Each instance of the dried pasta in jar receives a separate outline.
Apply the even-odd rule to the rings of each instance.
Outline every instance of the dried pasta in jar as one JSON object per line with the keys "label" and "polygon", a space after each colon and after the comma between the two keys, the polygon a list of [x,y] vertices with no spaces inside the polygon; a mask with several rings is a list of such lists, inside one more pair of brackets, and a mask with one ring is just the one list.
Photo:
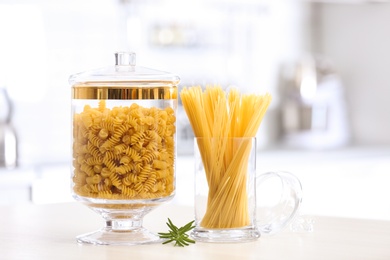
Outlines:
{"label": "dried pasta in jar", "polygon": [[143,107],[135,103],[128,106],[116,106],[112,108],[108,108],[105,101],[101,100],[96,108],[85,104],[83,111],[74,114],[73,121],[73,190],[79,196],[102,199],[123,199],[127,200],[160,198],[172,195],[174,191],[174,172],[175,152],[174,141],[176,117],[172,108]]}

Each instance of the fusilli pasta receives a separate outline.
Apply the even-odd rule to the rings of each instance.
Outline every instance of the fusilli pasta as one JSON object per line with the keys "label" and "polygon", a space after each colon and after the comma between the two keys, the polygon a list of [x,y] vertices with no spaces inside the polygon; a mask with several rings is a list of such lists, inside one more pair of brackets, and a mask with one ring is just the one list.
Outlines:
{"label": "fusilli pasta", "polygon": [[173,109],[169,107],[163,109],[154,107],[146,108],[134,103],[129,106],[108,108],[103,100],[94,108],[86,104],[82,112],[74,115],[73,120],[73,188],[75,193],[81,196],[105,199],[144,199],[165,197],[172,195],[174,191],[175,133],[175,124],[176,120]]}

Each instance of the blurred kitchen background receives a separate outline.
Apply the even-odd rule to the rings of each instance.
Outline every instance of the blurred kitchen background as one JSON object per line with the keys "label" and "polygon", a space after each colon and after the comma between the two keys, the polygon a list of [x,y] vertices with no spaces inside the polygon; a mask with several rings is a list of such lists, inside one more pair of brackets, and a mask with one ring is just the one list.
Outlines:
{"label": "blurred kitchen background", "polygon": [[[271,93],[274,99],[258,134],[259,160],[259,171],[278,170],[291,171],[300,178],[305,192],[305,209],[308,214],[319,214],[390,219],[390,208],[388,183],[390,179],[390,82],[389,78],[390,58],[390,1],[348,0],[187,0],[0,0],[0,204],[29,203],[50,203],[70,201],[71,117],[69,76],[74,73],[114,65],[114,51],[129,50],[137,53],[137,65],[171,72],[181,77],[180,87],[195,85],[219,84],[227,88],[235,85],[244,92]],[[192,175],[187,170],[192,167],[192,132],[183,110],[179,105],[178,116],[178,136],[177,195],[173,203],[192,205]]]}

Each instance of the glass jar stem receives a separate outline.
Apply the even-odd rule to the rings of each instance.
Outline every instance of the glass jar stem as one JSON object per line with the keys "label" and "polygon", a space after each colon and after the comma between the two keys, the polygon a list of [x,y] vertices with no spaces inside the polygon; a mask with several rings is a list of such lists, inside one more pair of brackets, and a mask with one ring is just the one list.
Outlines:
{"label": "glass jar stem", "polygon": [[142,219],[115,219],[111,220],[107,220],[106,223],[106,228],[110,229],[113,231],[129,231],[136,230],[142,228]]}

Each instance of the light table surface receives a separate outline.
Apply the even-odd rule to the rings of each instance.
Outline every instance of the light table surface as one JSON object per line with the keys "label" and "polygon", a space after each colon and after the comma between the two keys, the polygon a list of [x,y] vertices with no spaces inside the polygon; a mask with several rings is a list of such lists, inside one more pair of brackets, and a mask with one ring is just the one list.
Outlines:
{"label": "light table surface", "polygon": [[[281,233],[270,236],[262,236],[255,242],[228,244],[197,243],[183,248],[171,245],[153,244],[137,246],[105,246],[83,245],[77,244],[75,237],[81,234],[93,231],[102,227],[104,223],[101,217],[83,205],[74,202],[57,204],[41,205],[34,205],[30,204],[13,206],[0,206],[0,259],[7,260],[27,259],[31,260],[60,259],[159,259],[265,259],[269,260],[276,259],[324,259],[328,260],[347,259],[377,259],[390,260],[390,221],[327,217],[314,216],[314,232],[304,233],[293,232],[287,229]],[[193,219],[193,211],[192,207],[177,206],[169,203],[161,206],[148,214],[144,220],[144,227],[156,232],[166,232],[167,228],[165,223],[168,217],[177,225],[185,224]]]}

